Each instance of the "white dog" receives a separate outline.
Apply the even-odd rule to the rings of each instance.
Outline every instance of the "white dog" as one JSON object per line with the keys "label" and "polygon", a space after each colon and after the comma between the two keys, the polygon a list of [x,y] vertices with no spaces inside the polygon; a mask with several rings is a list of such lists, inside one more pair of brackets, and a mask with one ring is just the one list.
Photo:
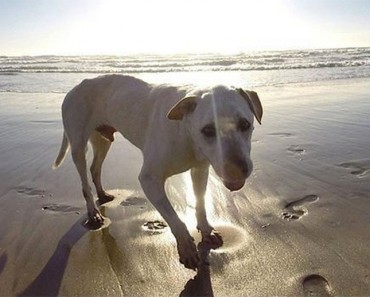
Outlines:
{"label": "white dog", "polygon": [[203,240],[210,240],[222,246],[222,238],[215,233],[207,220],[204,204],[204,198],[210,165],[231,192],[242,188],[253,167],[250,155],[254,116],[261,124],[262,107],[256,92],[220,86],[208,89],[195,89],[189,86],[179,87],[164,85],[155,86],[130,76],[108,75],[82,81],[67,94],[62,106],[64,130],[63,139],[59,154],[54,164],[54,169],[61,164],[70,146],[73,160],[81,178],[83,194],[86,200],[89,221],[98,228],[102,225],[104,219],[95,202],[88,182],[86,158],[85,154],[88,140],[92,144],[94,156],[91,168],[92,177],[100,203],[111,201],[114,197],[105,192],[101,183],[101,166],[114,139],[113,134],[117,131],[143,152],[143,164],[139,178],[142,187],[147,197],[156,208],[168,224],[177,241],[180,262],[188,268],[195,269],[199,260],[195,244],[186,227],[175,212],[166,195],[164,185],[166,178],[190,169],[194,192],[197,200],[196,205],[197,228],[201,231]]}

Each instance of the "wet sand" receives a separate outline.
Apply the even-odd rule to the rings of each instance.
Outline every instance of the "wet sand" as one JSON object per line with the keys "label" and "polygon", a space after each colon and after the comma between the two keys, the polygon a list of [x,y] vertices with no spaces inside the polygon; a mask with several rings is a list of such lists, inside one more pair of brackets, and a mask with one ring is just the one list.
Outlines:
{"label": "wet sand", "polygon": [[[231,194],[212,173],[209,181],[207,204],[210,220],[223,236],[224,244],[220,249],[210,251],[206,245],[198,246],[203,262],[197,273],[184,268],[179,264],[174,238],[160,216],[146,199],[137,180],[142,158],[140,152],[121,137],[117,136],[103,168],[103,183],[117,199],[100,208],[109,221],[105,229],[90,231],[83,226],[86,213],[77,173],[69,155],[60,169],[53,171],[51,166],[59,149],[62,133],[60,109],[64,94],[32,94],[0,93],[0,296],[274,296],[370,296],[370,152],[370,80],[349,80],[273,87],[257,89],[265,110],[262,127],[256,125],[253,140],[252,154],[255,166],[254,172],[241,191]],[[199,243],[199,236],[195,230],[194,203],[188,173],[171,178],[166,185],[169,198]]]}

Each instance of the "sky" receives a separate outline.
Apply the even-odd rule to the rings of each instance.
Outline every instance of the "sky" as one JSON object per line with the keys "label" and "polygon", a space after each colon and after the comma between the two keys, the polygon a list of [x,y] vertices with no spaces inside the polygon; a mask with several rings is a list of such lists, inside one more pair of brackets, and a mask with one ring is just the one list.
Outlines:
{"label": "sky", "polygon": [[315,48],[359,47],[370,46],[370,0],[177,0],[0,0],[0,55],[93,55],[97,54],[112,55],[140,54],[207,53],[235,53],[262,50],[306,49]]}

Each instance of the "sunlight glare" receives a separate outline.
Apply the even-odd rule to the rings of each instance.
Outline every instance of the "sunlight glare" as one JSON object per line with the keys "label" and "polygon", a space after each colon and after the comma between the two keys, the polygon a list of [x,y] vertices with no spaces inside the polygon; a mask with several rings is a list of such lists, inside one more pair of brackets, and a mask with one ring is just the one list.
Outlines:
{"label": "sunlight glare", "polygon": [[269,0],[251,1],[231,0],[227,2],[221,1],[179,1],[165,0],[151,1],[141,0],[129,2],[117,0],[100,2],[96,7],[77,22],[71,23],[68,27],[70,41],[66,45],[70,50],[73,44],[81,52],[84,48],[83,54],[134,54],[145,53],[162,54],[185,53],[215,52],[228,54],[270,48],[276,49],[286,47],[290,41],[293,47],[295,40],[305,42],[308,33],[302,21],[293,15],[285,2],[279,0],[273,1]]}
{"label": "sunlight glare", "polygon": [[[197,225],[195,208],[196,206],[196,198],[194,194],[192,182],[190,172],[183,174],[186,191],[186,202],[187,204],[184,215],[181,218],[186,225],[191,229],[196,229]],[[207,190],[205,196],[205,207],[208,219],[212,218],[214,214],[214,208],[212,198],[210,192],[207,187]]]}

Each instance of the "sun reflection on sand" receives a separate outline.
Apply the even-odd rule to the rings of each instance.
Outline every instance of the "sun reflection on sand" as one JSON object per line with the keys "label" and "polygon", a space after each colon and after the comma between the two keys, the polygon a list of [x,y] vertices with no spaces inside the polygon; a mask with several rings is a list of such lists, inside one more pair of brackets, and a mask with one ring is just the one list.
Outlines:
{"label": "sun reflection on sand", "polygon": [[[223,246],[212,251],[220,254],[232,252],[238,250],[247,244],[251,239],[246,230],[238,225],[229,221],[228,220],[227,208],[225,203],[227,198],[223,192],[219,187],[221,183],[212,169],[210,173],[207,190],[205,196],[205,206],[209,223],[214,227],[216,231],[220,233],[223,238],[224,243]],[[196,228],[196,218],[195,211],[196,199],[193,190],[192,182],[190,174],[187,173],[183,175],[186,197],[186,207],[185,212],[179,216],[187,226],[191,234],[197,243],[201,241],[201,235]],[[220,206],[222,209],[216,208],[213,199],[219,199],[223,201]]]}
{"label": "sun reflection on sand", "polygon": [[220,221],[214,225],[215,230],[219,232],[223,239],[223,245],[216,249],[212,250],[213,253],[220,254],[229,253],[234,252],[244,247],[251,241],[251,237],[248,234],[245,229],[235,224],[230,224],[232,223],[224,221]]}

